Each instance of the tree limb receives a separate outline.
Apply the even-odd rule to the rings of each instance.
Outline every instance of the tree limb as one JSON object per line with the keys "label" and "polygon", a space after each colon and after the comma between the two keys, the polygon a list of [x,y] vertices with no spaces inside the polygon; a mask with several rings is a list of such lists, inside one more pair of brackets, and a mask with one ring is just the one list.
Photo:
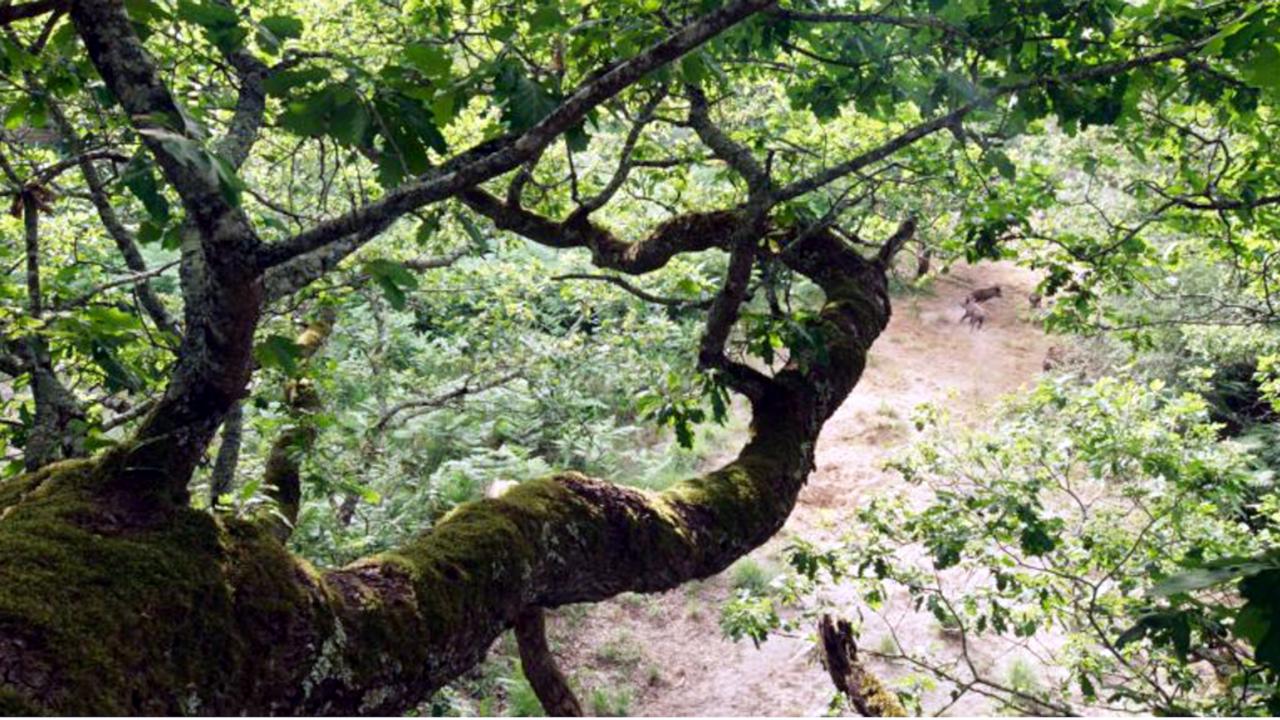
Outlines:
{"label": "tree limb", "polygon": [[[870,346],[888,322],[887,280],[878,266],[828,236],[812,239],[790,263],[820,286],[827,297],[816,321],[827,350],[824,362],[790,363],[776,374],[753,405],[751,437],[734,462],[657,494],[614,485],[572,473],[522,483],[500,497],[463,505],[398,549],[320,574],[289,556],[265,528],[178,507],[166,525],[190,540],[180,546],[147,515],[90,500],[131,462],[129,448],[10,483],[0,498],[0,547],[12,547],[65,513],[76,519],[66,541],[93,549],[41,555],[41,581],[31,579],[24,553],[0,552],[0,588],[27,577],[44,606],[78,608],[51,621],[12,605],[27,595],[0,594],[0,618],[20,617],[23,645],[5,645],[6,678],[7,706],[67,713],[88,710],[123,712],[199,707],[202,712],[271,714],[396,713],[410,707],[479,661],[494,639],[527,609],[601,600],[623,592],[659,592],[718,572],[780,530],[810,472],[817,435],[860,378]],[[100,612],[82,612],[76,602],[92,589],[107,602]],[[130,672],[69,673],[68,668],[121,666]],[[14,501],[38,486],[40,503]],[[135,576],[173,578],[165,582],[135,582]],[[122,558],[130,573],[102,558]],[[237,662],[214,662],[234,649]],[[146,619],[124,609],[147,608]],[[49,668],[35,676],[26,668]]]}
{"label": "tree limb", "polygon": [[824,654],[824,662],[835,686],[854,706],[864,717],[906,717],[907,713],[894,693],[885,687],[877,677],[868,671],[859,659],[852,626],[845,619],[834,622],[829,614],[823,614],[819,624],[819,632]]}
{"label": "tree limb", "polygon": [[1006,84],[986,92],[979,98],[964,104],[948,113],[920,123],[891,139],[846,161],[829,167],[805,178],[790,183],[776,192],[777,202],[793,199],[831,183],[888,157],[900,150],[940,130],[949,128],[972,112],[988,105],[997,98],[1034,87],[1072,83],[1112,76],[1135,69],[1189,56],[1203,47],[1210,40],[1206,38],[1162,51],[1112,63],[1108,63],[1058,76],[1033,78]]}
{"label": "tree limb", "polygon": [[0,26],[7,26],[16,21],[40,16],[49,13],[65,10],[70,0],[35,0],[18,5],[13,5],[6,3],[0,7]]}
{"label": "tree limb", "polygon": [[459,156],[455,162],[390,191],[380,200],[319,224],[283,242],[267,246],[259,255],[259,268],[266,269],[360,231],[374,228],[384,229],[401,216],[416,208],[459,193],[480,183],[513,169],[533,157],[555,139],[581,121],[590,110],[615,96],[650,72],[687,53],[749,16],[774,4],[775,0],[733,0],[697,19],[641,53],[584,82],[561,104],[532,128],[515,138],[503,138],[491,147],[481,146]]}
{"label": "tree limb", "polygon": [[408,410],[427,409],[432,409],[440,407],[469,395],[473,395],[502,386],[520,377],[520,372],[510,372],[490,381],[472,385],[473,378],[469,379],[460,386],[435,396],[403,401],[387,409],[372,428],[375,433],[383,432],[387,426],[397,415]]}
{"label": "tree limb", "polygon": [[647,302],[672,307],[689,307],[706,309],[711,306],[712,300],[708,299],[691,299],[664,297],[650,293],[619,276],[605,274],[569,273],[551,277],[553,281],[579,280],[600,281],[610,283]]}
{"label": "tree limb", "polygon": [[[93,163],[94,158],[90,157],[82,150],[82,141],[58,103],[50,102],[47,107],[64,141],[75,155],[82,176],[89,191],[90,199],[107,234],[112,238],[127,267],[136,273],[146,273],[148,269],[134,236],[118,218],[107,194],[104,182]],[[157,327],[180,337],[181,328],[149,283],[144,283],[137,288],[139,302]]]}
{"label": "tree limb", "polygon": [[541,608],[529,607],[519,614],[513,624],[522,670],[547,714],[552,717],[582,717],[584,714],[580,703],[570,687],[566,678],[556,665],[554,657],[547,643],[544,612]]}

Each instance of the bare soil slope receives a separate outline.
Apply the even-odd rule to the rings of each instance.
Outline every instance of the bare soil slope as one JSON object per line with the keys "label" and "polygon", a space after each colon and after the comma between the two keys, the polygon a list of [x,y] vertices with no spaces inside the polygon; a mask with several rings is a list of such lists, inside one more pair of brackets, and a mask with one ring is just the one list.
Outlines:
{"label": "bare soil slope", "polygon": [[[956,418],[980,423],[996,398],[1035,381],[1050,342],[1029,319],[1027,296],[1036,281],[1031,273],[1004,263],[959,268],[937,278],[932,295],[906,295],[896,299],[892,323],[873,348],[870,365],[860,385],[826,426],[817,451],[817,468],[783,533],[751,556],[764,567],[778,567],[777,556],[791,536],[816,541],[836,537],[856,509],[878,494],[909,491],[897,476],[880,468],[884,461],[911,443],[915,432],[909,421],[914,408],[927,401],[947,405]],[[552,633],[567,672],[585,689],[611,702],[596,711],[624,711],[636,715],[681,716],[822,715],[834,692],[806,637],[772,637],[757,650],[749,641],[734,643],[723,637],[718,625],[720,604],[733,593],[727,574],[659,596],[627,596],[593,607],[563,609],[553,618]],[[961,299],[971,288],[1001,283],[1004,295],[986,303],[991,315],[984,329],[976,332],[959,323]],[[936,628],[923,620],[906,641],[940,642]],[[982,705],[967,700],[950,709],[954,712],[983,712]],[[881,668],[888,679],[900,674],[901,668]]]}

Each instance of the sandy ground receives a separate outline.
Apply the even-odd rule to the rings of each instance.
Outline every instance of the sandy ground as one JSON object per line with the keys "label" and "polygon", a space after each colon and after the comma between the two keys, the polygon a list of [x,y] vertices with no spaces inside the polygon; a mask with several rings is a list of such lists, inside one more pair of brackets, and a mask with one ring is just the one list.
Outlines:
{"label": "sandy ground", "polygon": [[[856,390],[825,427],[817,449],[816,469],[783,533],[751,555],[766,566],[779,567],[778,554],[791,536],[817,541],[837,538],[857,508],[878,494],[919,491],[880,467],[884,460],[906,448],[915,433],[909,422],[914,407],[927,402],[945,404],[956,418],[979,423],[997,398],[1036,381],[1050,341],[1030,322],[1026,297],[1036,280],[1030,273],[1006,263],[957,268],[936,280],[933,294],[898,297],[890,326],[873,347],[868,369]],[[629,697],[622,707],[631,714],[688,716],[823,715],[834,692],[806,637],[773,636],[758,649],[748,641],[734,643],[723,636],[718,625],[720,606],[733,590],[724,575],[658,596],[626,596],[591,607],[560,609],[552,620],[552,636],[564,667],[582,686]],[[960,299],[972,288],[996,283],[1003,285],[1005,294],[987,304],[991,314],[985,329],[975,333],[960,323]],[[947,642],[926,615],[906,624],[909,643]],[[987,709],[978,698],[965,698],[949,710],[953,714],[982,713]],[[904,675],[906,668],[875,667],[888,680]],[[869,624],[863,647],[875,647],[876,634]]]}

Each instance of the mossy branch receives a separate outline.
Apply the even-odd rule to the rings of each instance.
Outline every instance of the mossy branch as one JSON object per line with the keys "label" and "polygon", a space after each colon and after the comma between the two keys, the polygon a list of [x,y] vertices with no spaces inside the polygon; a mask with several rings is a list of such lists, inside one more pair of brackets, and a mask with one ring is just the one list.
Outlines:
{"label": "mossy branch", "polygon": [[907,713],[896,695],[866,668],[858,656],[857,648],[851,624],[845,620],[833,621],[830,615],[824,613],[819,624],[819,632],[823,648],[825,664],[835,686],[864,717],[906,717]]}
{"label": "mossy branch", "polygon": [[867,350],[888,321],[889,307],[883,270],[824,236],[808,240],[787,259],[821,286],[828,296],[814,331],[825,341],[825,355],[785,366],[752,401],[751,437],[734,462],[654,494],[570,473],[523,483],[501,496],[460,506],[423,534],[398,549],[321,574],[287,553],[269,528],[118,492],[117,480],[137,453],[126,445],[93,460],[58,464],[0,486],[0,710],[67,714],[308,714],[401,713],[476,664],[501,632],[511,627],[527,608],[604,600],[622,592],[659,592],[721,571],[781,529],[813,464],[814,447],[823,424],[851,391],[865,368]]}

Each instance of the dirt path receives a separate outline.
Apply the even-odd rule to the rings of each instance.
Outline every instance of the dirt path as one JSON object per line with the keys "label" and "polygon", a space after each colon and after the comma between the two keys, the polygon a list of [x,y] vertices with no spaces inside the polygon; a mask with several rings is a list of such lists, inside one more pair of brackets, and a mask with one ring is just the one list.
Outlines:
{"label": "dirt path", "polygon": [[[956,417],[980,422],[993,400],[1035,380],[1050,342],[1029,322],[1026,296],[1035,282],[1030,272],[1001,263],[959,268],[937,279],[934,295],[910,295],[896,299],[892,323],[873,348],[867,372],[856,390],[825,427],[817,448],[817,468],[782,534],[751,555],[763,567],[778,567],[777,555],[793,535],[816,541],[837,537],[858,506],[877,494],[904,491],[900,479],[879,466],[910,443],[915,432],[909,421],[914,407],[927,402],[945,404]],[[806,638],[773,636],[758,649],[749,642],[734,643],[724,638],[718,626],[719,608],[732,591],[730,573],[658,596],[626,596],[598,606],[560,610],[553,622],[552,637],[559,640],[565,668],[604,705],[597,710],[676,716],[823,715],[833,692],[827,675],[814,658]],[[972,332],[959,323],[959,301],[973,286],[1002,284],[1005,296],[989,302],[990,318],[984,331]],[[921,621],[915,642],[939,642],[936,628]],[[960,704],[952,712],[983,712],[980,705]],[[890,678],[899,673],[895,668],[882,668]],[[877,641],[871,634],[862,643]]]}

